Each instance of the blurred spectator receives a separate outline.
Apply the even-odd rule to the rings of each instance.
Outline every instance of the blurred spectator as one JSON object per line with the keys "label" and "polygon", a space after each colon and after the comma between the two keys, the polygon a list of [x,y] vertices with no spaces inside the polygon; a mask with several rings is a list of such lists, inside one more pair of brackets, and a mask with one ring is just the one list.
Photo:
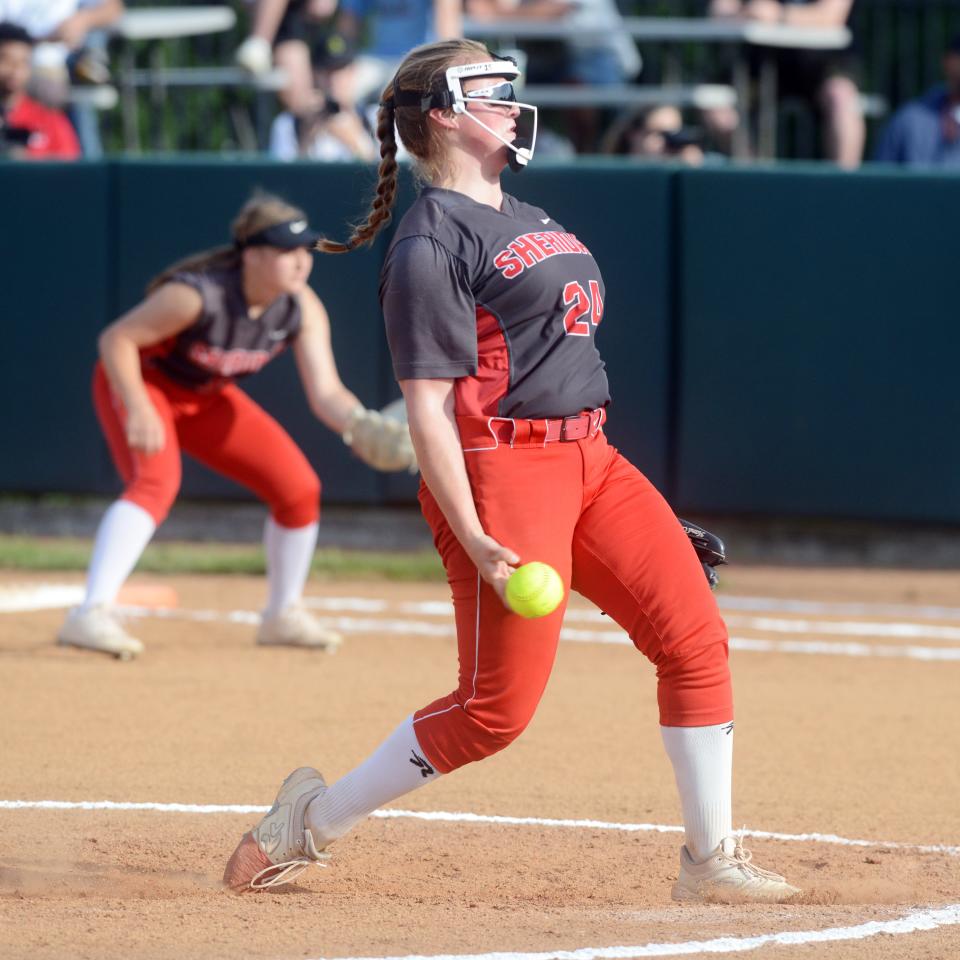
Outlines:
{"label": "blurred spectator", "polygon": [[354,67],[349,63],[336,69],[317,69],[317,88],[325,97],[324,106],[307,117],[298,116],[290,111],[283,112],[275,118],[271,127],[269,152],[275,159],[292,160],[300,157],[323,161],[372,160],[378,155],[377,143],[367,121],[354,102]]}
{"label": "blurred spectator", "polygon": [[284,106],[298,121],[313,118],[325,109],[326,99],[314,85],[314,69],[317,62],[332,58],[352,61],[364,35],[369,39],[351,77],[351,89],[338,98],[339,105],[349,107],[371,96],[376,99],[402,58],[410,48],[435,39],[462,36],[460,0],[342,0],[339,9],[336,0],[255,0],[251,34],[237,50],[236,59],[241,66],[255,74],[266,73],[273,64],[287,73],[288,83],[280,98]]}
{"label": "blurred spectator", "polygon": [[[394,74],[400,62],[409,50],[424,43],[462,37],[462,0],[341,0],[336,23],[336,32],[346,44],[360,47],[361,53],[357,60],[357,78],[356,95],[358,100],[379,99],[380,92]],[[360,44],[365,35],[366,42]]]}
{"label": "blurred spectator", "polygon": [[602,148],[604,152],[646,160],[679,160],[692,166],[700,166],[705,160],[699,131],[684,127],[682,113],[675,106],[660,106],[645,111],[629,114],[613,125],[605,136]]}
{"label": "blurred spectator", "polygon": [[13,23],[28,31],[37,42],[60,42],[72,49],[80,45],[87,31],[83,26],[83,18],[79,18],[77,0],[0,0],[0,21]]}
{"label": "blurred spectator", "polygon": [[296,117],[308,119],[326,107],[326,97],[315,87],[314,68],[314,49],[324,45],[328,28],[336,9],[336,0],[254,0],[251,35],[238,48],[235,56],[239,65],[256,75],[267,73],[274,65],[286,74],[287,82],[279,97],[284,108]]}
{"label": "blurred spectator", "polygon": [[[466,0],[466,11],[472,18],[484,21],[517,19],[524,20],[566,20],[571,33],[564,43],[566,50],[566,65],[554,71],[546,82],[574,82],[588,84],[622,83],[636,76],[640,72],[641,60],[635,44],[628,35],[615,0]],[[539,71],[534,63],[532,67],[535,78]]]}
{"label": "blurred spectator", "polygon": [[106,64],[105,40],[96,33],[123,16],[123,0],[0,0],[0,20],[22,27],[35,39],[31,91],[38,99],[51,106],[61,107],[66,103],[71,80],[82,83],[107,83],[111,77]]}
{"label": "blurred spectator", "polygon": [[0,155],[18,159],[26,158],[75,159],[80,156],[80,148],[74,131],[67,119],[61,112],[43,105],[27,96],[25,92],[30,81],[33,44],[31,36],[20,26],[10,23],[0,23]]}
{"label": "blurred spectator", "polygon": [[[68,58],[80,62],[89,35],[114,23],[124,12],[124,0],[0,0],[0,20],[18,25],[24,29],[36,40],[41,55],[41,65],[52,64],[58,59],[65,69]],[[79,79],[86,81],[105,82],[102,70],[80,63]],[[89,76],[90,70],[94,70],[97,76]]]}
{"label": "blurred spectator", "polygon": [[[641,60],[635,44],[626,30],[616,0],[465,0],[468,16],[482,21],[507,20],[563,20],[569,32],[563,41],[524,42],[523,47],[528,59],[527,77],[530,82],[547,84],[568,83],[588,85],[622,84],[634,78],[640,71]],[[596,150],[599,125],[599,110],[590,107],[567,109],[564,114],[568,131],[579,152]]]}
{"label": "blurred spectator", "polygon": [[[465,0],[465,12],[472,19],[483,22],[501,22],[513,20],[528,21],[558,21],[569,17],[575,9],[573,0]],[[568,47],[566,42],[551,40],[524,40],[521,49],[505,51],[517,58],[523,72],[525,82],[535,84],[547,84],[564,82],[568,76]]]}
{"label": "blurred spectator", "polygon": [[[779,92],[782,97],[798,97],[813,101],[823,115],[825,152],[828,159],[847,169],[857,168],[862,159],[865,136],[865,127],[858,89],[852,75],[855,71],[850,54],[845,52],[777,49],[770,54],[777,57]],[[711,16],[738,18],[798,27],[837,28],[847,24],[854,0],[709,0]],[[705,118],[715,134],[730,134],[737,121],[736,111],[711,111]]]}
{"label": "blurred spectator", "polygon": [[953,39],[943,57],[942,64],[945,84],[936,86],[921,97],[902,106],[890,120],[883,133],[874,157],[875,161],[910,165],[960,168],[960,34]]}
{"label": "blurred spectator", "polygon": [[[626,82],[637,76],[641,68],[641,60],[635,44],[627,32],[615,0],[579,0],[570,22],[572,33],[569,43],[571,54],[569,77],[572,81],[585,84],[613,84]],[[598,29],[603,29],[603,36],[596,35]],[[590,32],[582,31],[578,28],[588,28]]]}
{"label": "blurred spectator", "polygon": [[71,81],[76,84],[102,84],[110,82],[110,76],[107,54],[107,35],[106,28],[117,22],[123,14],[125,8],[122,0],[78,0],[76,18],[80,18],[81,29],[85,30],[82,41],[76,48],[72,48],[68,61]]}
{"label": "blurred spectator", "polygon": [[467,15],[473,19],[487,22],[508,19],[551,20],[566,16],[574,10],[573,0],[466,0],[464,5]]}

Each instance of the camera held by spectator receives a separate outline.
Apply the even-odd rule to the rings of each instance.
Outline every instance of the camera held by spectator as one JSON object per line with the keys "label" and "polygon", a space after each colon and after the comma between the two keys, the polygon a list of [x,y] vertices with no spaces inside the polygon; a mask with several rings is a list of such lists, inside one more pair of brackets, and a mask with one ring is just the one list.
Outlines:
{"label": "camera held by spectator", "polygon": [[26,95],[32,76],[33,39],[25,29],[12,23],[0,23],[0,155],[15,159],[51,158],[62,159],[76,159],[81,151],[75,134],[68,120],[60,111],[51,108]]}
{"label": "camera held by spectator", "polygon": [[705,160],[700,129],[684,126],[682,114],[677,107],[666,105],[627,115],[609,130],[604,142],[604,152],[628,156],[636,159],[653,160],[678,160],[693,166],[700,166]]}

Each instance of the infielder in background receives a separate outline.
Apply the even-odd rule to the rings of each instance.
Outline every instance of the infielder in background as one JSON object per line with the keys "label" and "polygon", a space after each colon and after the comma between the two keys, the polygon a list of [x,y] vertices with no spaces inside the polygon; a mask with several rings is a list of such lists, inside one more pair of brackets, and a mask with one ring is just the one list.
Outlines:
{"label": "infielder in background", "polygon": [[262,194],[247,202],[232,225],[233,245],[194,255],[166,269],[150,283],[146,299],[106,329],[99,338],[101,360],[94,369],[93,394],[97,415],[126,490],[106,512],[96,535],[83,604],[71,611],[59,634],[59,643],[131,658],[143,650],[140,640],[128,635],[111,611],[116,595],[174,501],[181,481],[181,450],[256,493],[270,508],[264,534],[269,594],[256,642],[330,648],[340,643],[340,637],[326,630],[299,604],[318,533],[320,482],[306,457],[281,426],[233,382],[254,372],[291,346],[312,413],[349,443],[360,458],[377,469],[396,470],[415,465],[406,425],[366,409],[340,380],[332,351],[329,320],[323,304],[307,284],[318,234],[309,228],[303,211]]}
{"label": "infielder in background", "polygon": [[798,893],[783,877],[757,868],[733,834],[731,812],[733,713],[726,630],[690,542],[668,505],[641,473],[608,444],[602,429],[609,397],[606,373],[593,339],[604,313],[604,284],[587,246],[544,212],[501,192],[502,167],[528,164],[535,148],[536,109],[516,102],[512,84],[519,70],[473,41],[452,41],[419,47],[408,55],[382,96],[378,127],[382,160],[377,195],[368,217],[345,245],[326,242],[320,248],[339,253],[371,240],[389,217],[397,182],[395,127],[430,183],[399,225],[385,261],[380,293],[396,375],[403,390],[423,480],[419,496],[452,588],[458,636],[459,684],[455,690],[409,716],[365,762],[328,788],[315,768],[299,768],[285,780],[270,812],[239,842],[223,877],[236,890],[285,883],[370,812],[428,782],[505,748],[525,729],[540,700],[555,658],[565,603],[550,615],[529,621],[511,612],[503,601],[505,583],[519,561],[543,561],[555,567],[564,581],[615,619],[656,668],[662,738],[676,775],[686,835],[673,897],[687,901],[727,895],[742,900],[781,901]]}

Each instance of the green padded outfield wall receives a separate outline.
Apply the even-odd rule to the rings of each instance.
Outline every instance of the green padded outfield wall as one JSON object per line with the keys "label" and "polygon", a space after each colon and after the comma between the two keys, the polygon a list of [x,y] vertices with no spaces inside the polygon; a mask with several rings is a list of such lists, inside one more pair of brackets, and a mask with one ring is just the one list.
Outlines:
{"label": "green padded outfield wall", "polygon": [[[355,165],[283,165],[258,162],[132,161],[113,164],[113,212],[116,241],[114,314],[119,314],[140,300],[147,281],[168,264],[189,253],[230,242],[229,223],[256,188],[275,193],[305,210],[316,229],[338,235],[345,220],[356,212],[350,200],[368,189],[369,173]],[[382,394],[380,370],[385,347],[377,299],[377,280],[384,249],[382,240],[374,249],[342,257],[316,257],[311,282],[330,312],[334,348],[343,380],[367,405],[380,405],[388,399]],[[326,502],[380,502],[383,480],[353,457],[338,438],[309,412],[289,351],[259,374],[241,381],[244,388],[281,422],[303,449],[320,475]],[[184,495],[202,497],[229,497],[245,495],[237,486],[185,457]]]}
{"label": "green padded outfield wall", "polygon": [[[0,489],[13,492],[65,491],[115,494],[120,488],[90,406],[89,379],[98,331],[139,300],[149,279],[173,260],[229,240],[228,223],[255,188],[273,191],[305,209],[314,225],[334,237],[345,237],[348,223],[362,218],[375,183],[375,170],[356,166],[174,159],[113,161],[100,165],[0,166],[3,213],[19,226],[15,237],[5,230],[4,275],[17,279],[0,290],[3,316],[16,318],[16,349],[0,358],[7,410],[23,411],[6,431],[10,441],[0,471]],[[610,367],[615,405],[608,434],[661,485],[666,481],[668,387],[670,172],[629,170],[620,165],[586,169],[544,167],[507,180],[507,189],[542,206],[592,248],[605,272],[607,309],[598,340]],[[330,311],[335,351],[342,379],[369,405],[382,405],[400,394],[392,375],[377,298],[378,274],[392,227],[369,249],[342,256],[318,256],[311,282]],[[339,439],[314,419],[306,407],[291,357],[287,354],[242,385],[291,431],[319,472],[327,503],[413,502],[418,482],[412,476],[375,474],[355,460]],[[245,497],[238,487],[185,458],[183,492],[187,497]],[[397,220],[416,194],[406,174],[398,205]]]}
{"label": "green padded outfield wall", "polygon": [[3,441],[0,450],[0,490],[26,492],[58,491],[80,493],[103,489],[110,480],[110,468],[92,410],[90,379],[96,352],[96,337],[110,308],[112,232],[108,223],[110,170],[101,165],[31,164],[0,163],[0,323],[3,327],[4,349],[0,355],[0,403]]}
{"label": "green padded outfield wall", "polygon": [[[612,161],[566,166],[544,164],[504,181],[507,189],[542,207],[590,246],[604,271],[608,298],[597,341],[609,367],[613,400],[608,436],[682,509],[693,512],[912,519],[960,523],[960,451],[955,440],[958,422],[955,225],[960,221],[960,178],[889,172],[842,174],[825,170],[687,170],[630,166]],[[5,409],[0,491],[115,494],[119,487],[92,412],[89,381],[98,330],[138,300],[148,279],[175,258],[227,240],[229,219],[256,186],[275,191],[306,209],[314,223],[337,238],[365,211],[375,174],[367,167],[190,159],[66,165],[0,164],[0,316],[7,327],[8,347],[0,356],[0,389]],[[335,349],[343,378],[365,403],[379,405],[396,396],[377,301],[377,279],[390,231],[371,250],[318,259],[312,282],[330,309]],[[323,479],[326,503],[413,502],[416,478],[373,474],[307,411],[289,355],[244,384],[300,441]],[[187,467],[183,490],[187,496],[234,497],[245,493],[200,467]],[[398,216],[415,194],[406,178]]]}
{"label": "green padded outfield wall", "polygon": [[960,381],[957,370],[960,353],[958,230],[960,226],[960,178],[882,172],[850,173],[779,171],[693,171],[679,176],[681,374],[675,500],[679,508],[712,513],[767,514],[960,522]]}
{"label": "green padded outfield wall", "polygon": [[[588,245],[600,262],[607,289],[606,314],[597,339],[609,367],[614,399],[608,435],[660,485],[666,481],[671,203],[671,173],[601,164],[591,168],[545,167],[505,179],[505,187],[523,199],[544,206]],[[275,192],[306,210],[313,225],[334,238],[346,236],[347,225],[363,217],[374,183],[372,169],[343,165],[131,161],[114,164],[117,313],[138,301],[147,278],[183,253],[224,242],[229,221],[249,193],[257,187]],[[373,247],[342,256],[318,256],[311,282],[330,312],[335,352],[343,379],[366,404],[381,405],[399,395],[391,369],[377,296],[379,269],[392,232],[391,225]],[[326,502],[410,502],[416,497],[417,477],[374,474],[351,457],[337,437],[317,423],[305,406],[291,358],[286,356],[243,384],[245,388],[287,427],[320,472]],[[196,496],[232,496],[241,493],[232,484],[186,459],[183,492]],[[406,175],[397,203],[394,226],[416,196],[410,175]]]}

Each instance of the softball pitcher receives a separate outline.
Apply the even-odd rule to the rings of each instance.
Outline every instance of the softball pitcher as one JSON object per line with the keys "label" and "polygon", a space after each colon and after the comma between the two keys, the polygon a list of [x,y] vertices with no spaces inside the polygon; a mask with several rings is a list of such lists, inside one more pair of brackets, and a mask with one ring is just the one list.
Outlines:
{"label": "softball pitcher", "polygon": [[594,337],[604,317],[604,281],[588,247],[549,214],[501,192],[502,167],[521,169],[534,158],[537,109],[515,101],[516,66],[471,41],[451,41],[417,48],[408,55],[382,97],[378,128],[382,157],[378,195],[368,217],[346,244],[321,243],[328,252],[341,252],[369,241],[388,218],[396,187],[394,124],[430,184],[400,223],[384,264],[380,293],[396,376],[402,388],[422,475],[420,501],[451,583],[458,636],[459,680],[454,691],[414,712],[364,763],[328,788],[315,768],[300,767],[283,783],[272,810],[241,841],[226,867],[225,883],[236,890],[286,883],[372,810],[445,774],[504,749],[524,730],[538,705],[554,661],[564,608],[530,621],[510,612],[503,600],[505,582],[519,562],[541,560],[555,567],[564,581],[613,617],[656,668],[662,737],[678,783],[686,835],[673,897],[686,901],[730,895],[742,900],[781,901],[799,892],[780,876],[758,868],[732,834],[731,797],[733,718],[727,634],[692,545],[667,504],[641,473],[608,444],[603,429],[610,393]]}
{"label": "softball pitcher", "polygon": [[101,360],[94,369],[93,392],[96,412],[126,490],[104,515],[96,536],[83,603],[71,611],[57,638],[61,644],[105,652],[126,660],[142,652],[142,642],[128,634],[111,611],[117,593],[175,499],[181,480],[181,450],[253,491],[270,506],[265,532],[269,596],[257,638],[258,643],[333,648],[341,641],[298,605],[318,534],[320,481],[306,458],[282,427],[236,385],[235,380],[255,372],[288,347],[292,347],[311,410],[330,428],[343,435],[358,456],[376,469],[398,470],[415,464],[406,426],[366,409],[339,379],[331,346],[329,322],[324,306],[307,284],[313,261],[311,250],[319,236],[309,228],[303,211],[263,194],[247,203],[233,224],[234,245],[194,255],[167,269],[150,283],[147,298],[105,330],[99,341]]}

